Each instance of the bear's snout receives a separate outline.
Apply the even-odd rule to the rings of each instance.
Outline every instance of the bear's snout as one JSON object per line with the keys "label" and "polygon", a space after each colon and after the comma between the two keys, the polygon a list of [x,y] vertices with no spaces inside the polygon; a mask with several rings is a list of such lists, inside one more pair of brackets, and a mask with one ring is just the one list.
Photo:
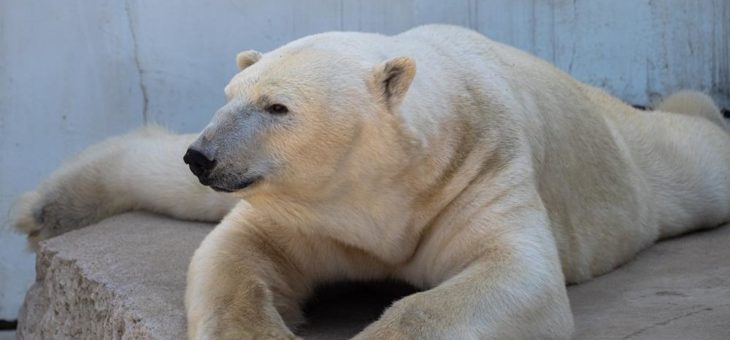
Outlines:
{"label": "bear's snout", "polygon": [[202,184],[207,185],[208,177],[210,173],[216,165],[216,160],[200,151],[191,147],[187,149],[187,151],[183,158],[184,162],[189,165],[190,170],[197,176]]}

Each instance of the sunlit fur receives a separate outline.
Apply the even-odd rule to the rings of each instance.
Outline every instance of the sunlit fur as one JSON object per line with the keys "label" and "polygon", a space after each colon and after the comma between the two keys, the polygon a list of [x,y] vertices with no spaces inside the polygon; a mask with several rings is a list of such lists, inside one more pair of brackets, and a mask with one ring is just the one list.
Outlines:
{"label": "sunlit fur", "polygon": [[[393,37],[361,33],[327,33],[303,38],[268,53],[243,52],[235,59],[242,71],[225,88],[228,101],[199,136],[177,136],[149,128],[96,145],[58,170],[38,190],[25,196],[15,213],[18,227],[35,242],[130,209],[146,209],[185,219],[222,220],[197,249],[189,269],[186,299],[189,339],[235,339],[294,338],[293,327],[304,321],[299,306],[318,282],[346,279],[400,278],[425,290],[394,303],[382,316],[355,337],[365,339],[566,339],[574,327],[564,284],[581,282],[614,269],[659,239],[730,221],[730,139],[713,103],[698,93],[683,93],[682,106],[668,102],[662,109],[683,112],[639,111],[532,56],[462,28],[435,25],[417,28]],[[190,143],[212,152],[219,163],[213,180],[229,189],[253,175],[263,180],[231,195],[220,194],[200,185],[180,159]],[[291,112],[275,117],[265,111],[265,103],[282,102]]]}

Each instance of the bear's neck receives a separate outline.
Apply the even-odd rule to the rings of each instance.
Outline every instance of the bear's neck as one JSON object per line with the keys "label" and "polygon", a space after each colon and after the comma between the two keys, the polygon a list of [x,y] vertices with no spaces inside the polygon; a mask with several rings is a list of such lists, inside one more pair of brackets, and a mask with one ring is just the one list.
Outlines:
{"label": "bear's neck", "polygon": [[[339,179],[333,194],[319,192],[312,197],[282,189],[275,194],[257,195],[247,199],[255,209],[259,210],[280,225],[297,229],[306,234],[322,236],[362,250],[385,263],[392,265],[404,264],[412,257],[418,247],[424,233],[459,195],[479,176],[486,176],[504,160],[494,141],[485,133],[487,129],[472,115],[465,118],[457,116],[443,122],[432,122],[438,126],[417,125],[411,127],[418,147],[413,147],[413,141],[400,141],[401,145],[372,145],[373,140],[393,141],[392,135],[373,138],[373,133],[368,135],[371,144],[357,151],[355,158],[376,159],[366,152],[385,152],[384,148],[389,148],[389,161],[392,165],[379,168],[382,164],[360,164],[354,169],[345,169],[341,173],[356,174],[353,178]],[[363,168],[371,171],[359,172]]]}

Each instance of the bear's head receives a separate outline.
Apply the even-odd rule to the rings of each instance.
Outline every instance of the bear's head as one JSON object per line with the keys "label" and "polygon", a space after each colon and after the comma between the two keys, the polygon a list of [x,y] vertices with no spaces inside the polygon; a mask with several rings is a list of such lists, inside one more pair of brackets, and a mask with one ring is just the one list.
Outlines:
{"label": "bear's head", "polygon": [[184,158],[201,183],[219,191],[235,192],[242,196],[258,192],[285,192],[289,195],[336,195],[349,186],[383,185],[382,175],[401,171],[415,139],[404,126],[399,107],[415,75],[415,62],[409,57],[382,58],[375,62],[365,62],[355,55],[331,50],[302,46],[279,49],[265,54],[249,51],[239,53],[236,59],[240,71],[225,88],[227,103],[216,112],[210,123],[190,147]]}

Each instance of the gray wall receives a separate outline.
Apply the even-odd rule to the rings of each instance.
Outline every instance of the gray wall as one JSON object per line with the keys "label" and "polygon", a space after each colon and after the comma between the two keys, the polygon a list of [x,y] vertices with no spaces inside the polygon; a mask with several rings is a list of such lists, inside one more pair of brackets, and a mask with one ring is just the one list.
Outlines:
{"label": "gray wall", "polygon": [[[146,122],[156,122],[186,133],[202,128],[216,108],[223,103],[222,87],[235,72],[234,54],[243,49],[269,50],[298,37],[328,30],[355,30],[396,33],[419,24],[439,22],[466,26],[545,58],[584,81],[600,86],[634,104],[648,104],[677,89],[688,88],[706,91],[725,107],[730,107],[730,1],[724,0],[558,0],[554,1],[504,0],[439,1],[435,0],[315,1],[279,0],[256,1],[240,0],[180,0],[176,1],[100,0],[0,0],[0,214],[0,223],[19,192],[29,190],[70,155],[107,136],[122,133]],[[0,318],[14,318],[23,294],[33,278],[33,256],[23,252],[24,239],[7,231],[0,231]]]}

